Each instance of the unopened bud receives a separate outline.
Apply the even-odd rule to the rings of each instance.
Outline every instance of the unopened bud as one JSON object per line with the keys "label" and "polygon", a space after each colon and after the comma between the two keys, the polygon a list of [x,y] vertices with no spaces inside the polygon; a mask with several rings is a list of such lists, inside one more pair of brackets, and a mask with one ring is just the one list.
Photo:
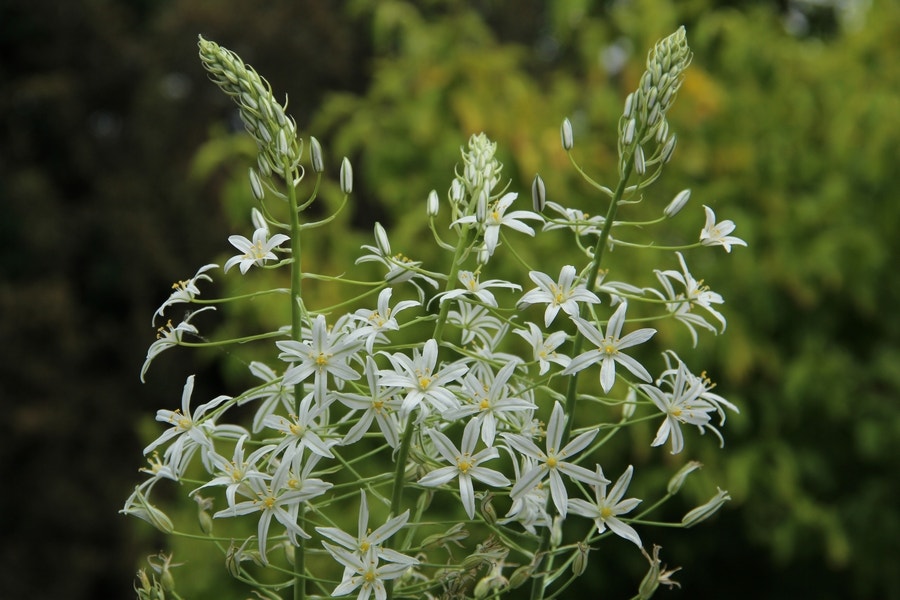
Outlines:
{"label": "unopened bud", "polygon": [[664,215],[670,218],[677,214],[686,204],[690,200],[691,190],[686,188],[677,194],[664,210]]}
{"label": "unopened bud", "polygon": [[546,190],[545,185],[540,175],[536,173],[532,186],[532,190],[533,208],[534,212],[539,213],[543,211],[546,201]]}
{"label": "unopened bud", "polygon": [[476,208],[475,212],[476,220],[479,224],[483,223],[486,219],[488,207],[488,197],[486,191],[482,190],[476,199]]}
{"label": "unopened bud", "polygon": [[623,137],[622,142],[624,146],[630,146],[634,140],[634,136],[635,132],[636,122],[634,118],[631,118],[627,123],[624,129]]}
{"label": "unopened bud", "polygon": [[731,500],[731,498],[727,491],[719,489],[717,493],[706,503],[688,512],[682,519],[682,525],[686,528],[691,527],[711,517],[723,506],[725,502]]}
{"label": "unopened bud", "polygon": [[322,150],[320,142],[314,137],[310,137],[310,152],[313,171],[318,174],[324,172],[324,162]]}
{"label": "unopened bud", "polygon": [[462,184],[459,179],[454,179],[451,184],[449,196],[451,201],[455,203],[458,203],[462,201],[464,193],[464,189]]}
{"label": "unopened bud", "polygon": [[636,396],[636,392],[634,388],[630,388],[626,396],[622,409],[622,416],[623,420],[630,419],[635,413],[637,405]]}
{"label": "unopened bud", "polygon": [[426,208],[426,212],[428,217],[433,218],[437,216],[439,211],[439,198],[437,192],[433,189],[429,194],[427,200]]}
{"label": "unopened bud", "polygon": [[634,158],[634,162],[635,170],[638,175],[644,175],[646,171],[646,167],[644,153],[641,145],[639,144],[635,147]]}
{"label": "unopened bud", "polygon": [[674,133],[666,143],[661,152],[661,158],[663,163],[666,164],[670,161],[675,149],[677,141],[677,137]]}
{"label": "unopened bud", "polygon": [[569,119],[565,118],[561,126],[561,136],[562,146],[565,151],[570,151],[574,145],[574,139],[572,125]]}
{"label": "unopened bud", "polygon": [[552,548],[558,548],[562,543],[562,538],[563,534],[562,527],[563,520],[561,516],[557,515],[553,520],[550,531],[550,544]]}
{"label": "unopened bud", "polygon": [[347,195],[352,194],[353,184],[353,175],[351,163],[345,156],[342,162],[340,173],[340,187],[342,192]]}
{"label": "unopened bud", "polygon": [[258,201],[262,201],[264,197],[264,189],[260,179],[255,169],[251,167],[249,170],[249,176],[251,188],[253,195]]}
{"label": "unopened bud", "polygon": [[702,464],[697,461],[690,461],[683,466],[668,482],[667,489],[668,494],[673,495],[679,491],[683,485],[687,477],[693,472],[701,468]]}
{"label": "unopened bud", "polygon": [[635,99],[636,97],[634,91],[627,96],[623,113],[623,116],[627,119],[632,118],[634,110]]}

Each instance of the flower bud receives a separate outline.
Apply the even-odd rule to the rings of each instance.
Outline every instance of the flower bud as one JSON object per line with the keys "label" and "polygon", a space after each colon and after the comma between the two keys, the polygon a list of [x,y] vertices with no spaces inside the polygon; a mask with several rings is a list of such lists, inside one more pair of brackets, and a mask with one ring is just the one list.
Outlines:
{"label": "flower bud", "polygon": [[313,171],[318,174],[324,172],[324,161],[320,142],[314,137],[310,137],[310,152]]}
{"label": "flower bud", "polygon": [[622,115],[627,119],[632,118],[635,106],[635,93],[631,92],[626,98],[624,110]]}
{"label": "flower bud", "polygon": [[636,396],[636,392],[634,388],[630,388],[627,393],[622,409],[622,420],[628,420],[634,415],[637,405]]}
{"label": "flower bud", "polygon": [[563,533],[562,528],[563,520],[561,516],[557,515],[553,520],[550,531],[550,544],[552,548],[558,548],[562,543],[562,539]]}
{"label": "flower bud", "polygon": [[666,143],[661,152],[662,163],[666,164],[670,161],[672,156],[674,152],[677,141],[677,137],[674,133]]}
{"label": "flower bud", "polygon": [[667,489],[668,494],[673,495],[677,493],[681,488],[688,475],[702,467],[701,463],[697,461],[690,461],[683,466],[668,482]]}
{"label": "flower bud", "polygon": [[343,193],[347,195],[352,194],[353,182],[353,176],[351,162],[344,156],[342,163],[340,173],[340,187]]}
{"label": "flower bud", "polygon": [[543,181],[539,174],[536,174],[532,186],[532,190],[533,208],[534,212],[539,213],[543,211],[546,201],[546,189]]}
{"label": "flower bud", "polygon": [[251,188],[252,193],[256,200],[262,201],[264,197],[264,190],[260,179],[255,169],[251,167],[249,170],[249,176]]}
{"label": "flower bud", "polygon": [[428,217],[433,218],[437,216],[439,211],[439,198],[437,192],[433,189],[429,194],[427,200],[426,208],[426,212]]}
{"label": "flower bud", "polygon": [[463,185],[459,179],[454,179],[451,184],[449,196],[451,201],[455,203],[458,203],[462,201],[464,194],[464,190]]}
{"label": "flower bud", "polygon": [[713,516],[722,506],[727,501],[732,500],[727,491],[719,489],[717,493],[706,503],[688,512],[682,519],[682,525],[686,528],[691,527]]}
{"label": "flower bud", "polygon": [[677,194],[664,210],[664,215],[670,218],[679,212],[686,204],[690,198],[691,193],[691,189],[685,189]]}
{"label": "flower bud", "polygon": [[644,153],[640,144],[635,147],[634,158],[634,162],[635,170],[638,175],[644,175],[646,172],[646,167]]}
{"label": "flower bud", "polygon": [[624,130],[622,141],[623,145],[630,146],[634,140],[634,136],[635,132],[636,122],[634,118],[631,118],[627,123]]}
{"label": "flower bud", "polygon": [[574,145],[574,141],[572,125],[569,119],[565,118],[561,126],[561,136],[562,146],[565,151],[570,151]]}

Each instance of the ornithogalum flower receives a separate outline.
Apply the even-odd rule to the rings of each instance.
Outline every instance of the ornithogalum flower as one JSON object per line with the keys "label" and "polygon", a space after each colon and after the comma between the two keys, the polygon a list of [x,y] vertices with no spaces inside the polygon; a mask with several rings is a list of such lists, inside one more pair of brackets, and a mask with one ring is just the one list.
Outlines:
{"label": "ornithogalum flower", "polygon": [[598,433],[596,429],[582,433],[563,447],[562,438],[567,418],[561,404],[557,402],[554,406],[547,428],[546,441],[546,450],[542,450],[530,439],[524,435],[504,433],[500,434],[512,449],[535,460],[534,466],[526,472],[516,481],[510,493],[513,500],[527,494],[545,478],[549,478],[552,500],[559,514],[566,517],[568,496],[562,475],[586,482],[595,481],[594,473],[569,461],[574,455],[583,450],[591,443]]}
{"label": "ornithogalum flower", "polygon": [[538,286],[523,295],[518,304],[520,310],[534,304],[548,304],[545,313],[545,326],[549,327],[560,309],[571,317],[577,317],[579,313],[579,302],[585,302],[591,304],[599,303],[600,299],[582,284],[576,284],[576,271],[574,266],[567,265],[561,268],[558,282],[554,282],[548,275],[537,271],[531,271],[528,276]]}
{"label": "ornithogalum flower", "polygon": [[589,342],[593,343],[596,347],[573,358],[567,367],[563,370],[563,374],[575,373],[600,362],[600,381],[604,392],[609,392],[615,382],[615,364],[620,364],[636,376],[649,382],[652,378],[647,370],[635,359],[620,351],[646,341],[655,334],[656,330],[649,328],[639,329],[624,336],[620,336],[625,322],[627,303],[622,302],[608,322],[606,335],[592,323],[579,318],[574,319],[576,326]]}
{"label": "ornithogalum flower", "polygon": [[484,462],[499,457],[497,448],[490,447],[474,452],[478,441],[479,425],[475,420],[470,420],[464,430],[461,444],[458,449],[447,436],[437,430],[428,430],[428,434],[440,456],[451,464],[430,472],[419,480],[418,484],[431,487],[443,485],[454,478],[458,479],[460,498],[463,506],[469,518],[474,518],[475,504],[473,479],[494,487],[504,487],[510,484],[509,480],[498,471],[481,466]]}
{"label": "ornithogalum flower", "polygon": [[705,205],[706,221],[704,227],[700,233],[700,241],[702,245],[708,246],[721,245],[726,251],[730,253],[732,245],[739,246],[748,246],[745,241],[737,237],[729,235],[736,227],[732,220],[725,220],[717,223],[715,214],[713,210]]}
{"label": "ornithogalum flower", "polygon": [[607,495],[608,480],[604,477],[602,469],[598,464],[596,468],[596,481],[589,482],[595,493],[595,502],[590,502],[580,499],[569,499],[568,508],[572,513],[593,519],[599,533],[606,531],[607,527],[617,535],[633,542],[638,546],[642,546],[640,538],[636,531],[629,525],[620,520],[618,516],[633,510],[642,500],[634,498],[622,499],[631,480],[633,472],[633,467],[629,466],[616,482],[611,491]]}

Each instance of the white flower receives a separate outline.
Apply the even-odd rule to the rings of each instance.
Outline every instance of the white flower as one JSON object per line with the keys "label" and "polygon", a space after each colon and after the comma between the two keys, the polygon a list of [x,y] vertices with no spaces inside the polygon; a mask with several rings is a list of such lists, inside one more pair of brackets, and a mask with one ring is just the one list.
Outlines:
{"label": "white flower", "polygon": [[501,287],[520,291],[521,287],[515,284],[502,280],[496,279],[480,282],[478,275],[470,271],[459,271],[458,278],[463,287],[462,289],[457,289],[442,293],[438,295],[441,303],[448,300],[468,294],[474,295],[481,302],[490,306],[497,307],[497,301],[493,294],[488,288],[495,287],[493,288]]}
{"label": "white flower", "polygon": [[140,378],[143,383],[145,380],[145,375],[148,370],[151,363],[155,357],[168,348],[179,345],[185,333],[186,334],[198,335],[199,331],[194,325],[190,324],[190,320],[198,314],[207,310],[215,310],[215,307],[210,306],[191,312],[187,313],[183,321],[176,326],[173,326],[171,321],[157,330],[157,340],[152,343],[148,349],[147,355],[141,369]]}
{"label": "white flower", "polygon": [[392,288],[385,288],[379,293],[376,310],[358,309],[352,317],[362,325],[354,331],[354,336],[365,340],[366,351],[371,354],[376,341],[383,343],[387,339],[384,334],[385,331],[395,331],[400,328],[395,316],[402,311],[415,306],[420,306],[419,302],[408,300],[398,302],[392,310],[389,304],[392,293]]}
{"label": "white flower", "polygon": [[607,496],[607,487],[609,482],[603,475],[602,468],[598,465],[596,469],[596,482],[591,482],[591,486],[594,490],[596,501],[591,503],[581,499],[569,499],[568,504],[569,510],[573,513],[593,519],[599,533],[603,533],[607,527],[617,535],[633,542],[641,548],[642,544],[639,536],[633,528],[620,520],[617,516],[631,511],[640,503],[640,499],[632,498],[621,500],[631,480],[634,468],[630,465],[616,482]]}
{"label": "white flower", "polygon": [[564,207],[556,202],[546,202],[545,209],[550,209],[562,216],[561,218],[547,219],[542,230],[548,230],[564,228],[568,228],[578,236],[593,235],[600,235],[605,221],[604,217],[600,216],[591,217],[586,213],[578,209]]}
{"label": "white flower", "polygon": [[210,452],[210,461],[214,464],[221,474],[198,488],[195,492],[210,486],[226,486],[226,496],[229,506],[235,506],[235,496],[238,489],[252,479],[265,480],[268,476],[257,469],[256,464],[260,459],[275,449],[276,445],[270,444],[258,448],[245,458],[243,445],[250,436],[246,434],[241,436],[234,448],[233,456],[230,460],[214,452]]}
{"label": "white flower", "polygon": [[475,453],[474,449],[478,440],[479,424],[474,420],[470,420],[465,427],[461,444],[459,449],[442,433],[436,430],[428,430],[428,434],[442,458],[452,465],[439,468],[427,474],[417,482],[421,485],[432,487],[442,485],[455,477],[458,479],[460,499],[469,518],[474,519],[475,504],[473,479],[494,487],[504,487],[510,484],[509,480],[497,471],[480,466],[483,462],[498,457],[499,453],[496,448],[489,447]]}
{"label": "white flower", "polygon": [[189,376],[183,389],[181,409],[175,410],[161,409],[157,411],[156,420],[172,425],[142,451],[145,456],[161,445],[171,442],[164,455],[165,464],[169,466],[177,477],[181,478],[190,459],[198,448],[203,449],[204,461],[213,447],[211,435],[215,430],[215,425],[212,419],[203,419],[204,413],[215,408],[230,398],[223,395],[215,398],[209,402],[201,405],[192,411],[190,406],[194,383],[194,375]]}
{"label": "white flower", "polygon": [[355,337],[349,336],[340,328],[335,327],[335,331],[329,332],[324,315],[318,315],[312,324],[311,340],[301,342],[293,340],[275,342],[280,351],[279,359],[296,363],[285,372],[282,384],[286,386],[298,384],[314,374],[314,387],[316,401],[323,405],[326,401],[328,373],[341,380],[354,380],[359,378],[360,374],[348,365],[347,360],[363,345]]}
{"label": "white flower", "polygon": [[493,335],[489,332],[489,328],[497,331],[501,329],[503,323],[496,317],[491,315],[486,307],[459,300],[457,310],[448,311],[447,322],[461,329],[461,336],[460,340],[463,345],[469,344],[476,339],[486,344],[492,343]]}
{"label": "white flower", "polygon": [[394,412],[399,408],[399,401],[394,399],[396,388],[386,388],[380,384],[378,376],[377,365],[371,356],[366,356],[366,362],[365,373],[368,385],[368,392],[362,395],[338,392],[336,396],[340,402],[352,409],[364,411],[357,422],[348,432],[340,444],[345,445],[358,441],[369,429],[375,420],[386,441],[393,449],[399,445],[399,424]]}
{"label": "white flower", "polygon": [[574,285],[576,278],[576,269],[570,265],[565,265],[560,272],[559,281],[555,282],[546,274],[536,271],[529,272],[529,277],[538,287],[524,294],[516,306],[521,310],[533,304],[544,303],[548,304],[545,313],[545,326],[549,327],[560,309],[571,317],[577,317],[579,313],[578,302],[585,302],[593,304],[599,303],[600,299],[582,284]]}
{"label": "white flower", "polygon": [[570,356],[559,354],[555,351],[567,338],[566,333],[562,331],[557,331],[544,338],[542,330],[535,324],[528,322],[529,331],[520,329],[512,331],[529,342],[533,353],[533,359],[539,363],[539,374],[544,375],[549,370],[550,362],[566,367],[570,362]]}
{"label": "white flower", "polygon": [[426,402],[442,412],[458,407],[458,401],[452,391],[445,386],[450,383],[454,382],[465,373],[466,367],[461,364],[453,364],[446,366],[441,370],[437,370],[438,346],[434,339],[429,339],[424,345],[422,351],[414,349],[412,358],[398,352],[387,356],[395,369],[380,371],[382,385],[400,388],[406,394],[401,404],[400,415],[403,419],[416,407],[427,411]]}
{"label": "white flower", "polygon": [[268,227],[260,227],[254,231],[252,240],[240,235],[229,236],[228,241],[241,253],[228,259],[223,267],[225,272],[235,265],[239,265],[241,273],[245,274],[252,265],[263,266],[267,260],[276,260],[277,256],[272,251],[290,238],[284,234],[276,234],[270,237]]}
{"label": "white flower", "polygon": [[568,461],[574,455],[586,448],[598,434],[597,429],[583,433],[561,448],[562,438],[567,419],[561,403],[556,401],[547,427],[546,444],[546,452],[537,447],[533,441],[522,435],[502,433],[501,435],[508,444],[518,452],[535,460],[535,465],[518,479],[510,492],[510,496],[514,500],[529,492],[541,482],[545,477],[549,477],[551,496],[559,515],[566,517],[568,496],[561,473],[580,481],[592,481],[595,476],[592,472]]}
{"label": "white flower", "polygon": [[257,534],[260,560],[267,565],[266,549],[269,529],[273,518],[283,526],[291,543],[296,544],[298,536],[306,539],[310,537],[297,523],[301,503],[309,499],[320,495],[330,488],[332,484],[308,477],[318,460],[313,454],[299,470],[302,463],[302,452],[298,451],[291,456],[284,459],[268,482],[261,479],[250,479],[239,491],[249,499],[217,512],[214,517],[233,517],[260,512],[260,517],[257,529]]}
{"label": "white flower", "polygon": [[700,241],[702,245],[710,246],[721,245],[726,251],[730,253],[732,245],[747,246],[746,242],[739,238],[729,235],[736,227],[733,221],[726,220],[716,223],[716,218],[712,209],[704,205],[706,216],[706,220],[704,228],[700,231]]}
{"label": "white flower", "polygon": [[621,352],[621,350],[648,341],[657,331],[650,328],[639,329],[620,338],[625,321],[625,313],[627,309],[627,303],[623,301],[612,315],[607,325],[606,336],[591,323],[580,318],[574,319],[575,323],[579,330],[596,348],[585,352],[573,358],[568,366],[561,373],[565,375],[578,372],[598,362],[601,364],[600,381],[604,392],[608,392],[615,384],[615,364],[619,363],[640,379],[647,381],[652,379],[649,373],[637,360]]}
{"label": "white flower", "polygon": [[665,414],[665,418],[650,446],[658,446],[664,444],[671,436],[671,454],[677,454],[682,450],[684,442],[680,424],[684,423],[698,426],[702,433],[707,426],[721,439],[719,432],[713,427],[709,425],[710,413],[716,410],[715,406],[700,397],[705,390],[701,380],[692,376],[685,365],[680,360],[677,368],[669,371],[659,384],[665,384],[672,389],[669,393],[653,385],[641,384],[638,388],[647,395],[660,411]]}
{"label": "white flower", "polygon": [[[517,193],[507,193],[493,203],[487,210],[482,222],[484,242],[488,255],[492,255],[498,244],[501,226],[506,226],[517,231],[533,236],[535,231],[520,220],[524,219],[543,221],[543,217],[531,211],[521,210],[506,214],[505,212],[517,197]],[[468,215],[457,220],[452,224],[469,224],[478,222],[478,215]]]}
{"label": "white flower", "polygon": [[297,449],[308,448],[314,453],[324,457],[333,458],[330,447],[336,444],[335,440],[324,441],[319,435],[317,430],[323,427],[322,422],[327,412],[327,405],[312,402],[314,394],[309,394],[301,400],[298,413],[287,418],[276,415],[269,415],[263,421],[264,425],[282,433],[285,437],[277,446],[276,453],[290,447]]}
{"label": "white flower", "polygon": [[315,527],[316,531],[321,535],[339,544],[364,561],[375,558],[406,565],[418,564],[417,560],[389,548],[383,547],[383,543],[401,529],[407,522],[409,518],[409,509],[399,515],[392,518],[373,531],[368,527],[369,513],[365,490],[361,491],[360,509],[358,517],[358,534],[355,538],[340,529],[332,527]]}
{"label": "white flower", "polygon": [[205,272],[214,268],[218,268],[218,264],[208,264],[201,267],[193,277],[187,280],[178,281],[172,285],[173,291],[168,298],[157,310],[153,315],[152,324],[155,324],[157,317],[162,317],[165,310],[168,306],[179,303],[188,303],[193,301],[200,291],[196,283],[200,280],[212,281],[212,278]]}
{"label": "white flower", "polygon": [[[710,323],[700,314],[693,311],[694,306],[702,308],[719,322],[723,333],[726,327],[726,321],[723,315],[714,308],[712,304],[722,304],[724,301],[721,295],[710,290],[710,288],[694,278],[688,270],[685,260],[680,252],[676,252],[683,271],[668,270],[664,271],[655,270],[657,277],[664,289],[665,295],[656,290],[650,290],[661,298],[667,301],[667,308],[676,320],[683,322],[690,331],[695,347],[698,340],[694,325],[700,326],[717,334],[717,328]],[[671,281],[681,283],[685,288],[683,293],[676,293]]]}
{"label": "white flower", "polygon": [[365,600],[373,594],[377,600],[387,600],[387,592],[383,581],[400,578],[412,565],[419,563],[413,558],[411,563],[403,563],[389,562],[379,566],[378,557],[373,555],[363,558],[343,548],[323,542],[323,545],[334,558],[345,567],[342,582],[332,591],[332,596],[345,596],[358,589],[357,600]]}
{"label": "white flower", "polygon": [[447,412],[444,416],[451,421],[475,414],[470,423],[475,423],[480,429],[482,441],[489,447],[493,444],[500,421],[505,413],[524,412],[530,414],[536,407],[531,401],[510,396],[511,389],[508,382],[519,362],[510,360],[491,378],[489,383],[484,382],[471,371],[466,375],[460,392],[471,400],[458,409]]}
{"label": "white flower", "polygon": [[[512,504],[504,519],[497,521],[502,524],[517,522],[527,531],[533,535],[537,535],[536,527],[550,527],[552,522],[547,510],[547,502],[549,494],[549,489],[541,485],[537,485],[512,499]],[[530,472],[536,465],[535,459],[525,455],[520,455],[521,467],[513,454],[513,464],[516,480],[522,479],[520,474]]]}

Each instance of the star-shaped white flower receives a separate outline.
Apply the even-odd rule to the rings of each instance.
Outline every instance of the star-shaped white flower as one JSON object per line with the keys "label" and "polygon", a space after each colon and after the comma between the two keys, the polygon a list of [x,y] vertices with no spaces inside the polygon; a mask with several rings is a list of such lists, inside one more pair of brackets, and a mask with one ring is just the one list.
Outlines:
{"label": "star-shaped white flower", "polygon": [[514,500],[530,492],[534,487],[538,486],[545,477],[549,478],[552,501],[561,517],[566,517],[568,496],[561,473],[574,479],[587,482],[595,480],[595,473],[567,461],[591,443],[598,433],[597,429],[583,433],[561,448],[562,436],[568,418],[561,404],[556,401],[547,427],[546,438],[546,451],[542,450],[530,439],[522,435],[502,433],[503,440],[518,452],[535,460],[534,466],[520,476],[510,492],[510,496]]}
{"label": "star-shaped white flower", "polygon": [[437,370],[438,346],[434,339],[429,339],[424,345],[421,352],[414,348],[412,358],[400,353],[389,354],[388,358],[392,364],[393,370],[380,370],[381,385],[399,387],[405,394],[400,410],[400,418],[405,418],[417,406],[425,411],[421,416],[425,416],[428,408],[425,402],[442,412],[458,407],[458,399],[446,385],[459,379],[466,372],[467,366],[460,364],[452,364]]}
{"label": "star-shaped white flower", "polygon": [[198,314],[207,310],[215,310],[214,306],[208,306],[192,312],[187,313],[183,321],[176,326],[173,326],[171,320],[164,326],[157,329],[157,339],[149,346],[147,355],[141,369],[140,378],[144,383],[146,373],[155,357],[165,350],[180,344],[185,334],[198,335],[199,331],[196,326],[190,323],[191,319]]}
{"label": "star-shaped white flower", "polygon": [[201,280],[212,281],[212,278],[205,272],[220,266],[216,264],[207,264],[199,268],[193,277],[187,280],[178,281],[171,286],[173,290],[169,297],[157,310],[153,315],[152,324],[155,324],[157,317],[162,317],[166,308],[174,304],[181,303],[188,303],[194,300],[196,296],[200,294],[200,290],[196,283]]}
{"label": "star-shaped white flower", "polygon": [[621,337],[621,332],[625,322],[627,303],[623,301],[608,321],[606,335],[592,323],[579,318],[574,319],[575,324],[588,341],[597,347],[587,351],[572,359],[568,366],[561,373],[565,375],[578,372],[598,362],[601,364],[600,381],[604,392],[608,392],[615,384],[615,366],[618,362],[636,376],[645,381],[651,381],[652,378],[647,370],[635,359],[620,351],[647,341],[657,332],[653,328],[643,328]]}
{"label": "star-shaped white flower", "polygon": [[356,538],[340,529],[333,527],[316,527],[316,531],[321,535],[339,544],[365,562],[374,557],[378,559],[406,565],[418,564],[416,560],[389,548],[383,547],[384,542],[400,530],[407,522],[409,518],[409,509],[399,515],[392,518],[373,531],[368,527],[369,512],[366,494],[364,489],[361,493],[360,508],[358,516],[358,534]]}
{"label": "star-shaped white flower", "polygon": [[554,282],[548,275],[537,271],[531,271],[528,276],[538,287],[529,291],[523,295],[517,305],[520,310],[534,304],[547,304],[545,315],[545,326],[549,326],[553,322],[560,308],[571,317],[577,317],[579,313],[579,302],[594,304],[601,302],[599,298],[582,284],[574,285],[576,281],[576,271],[574,266],[567,265],[561,268],[558,282]]}
{"label": "star-shaped white flower", "polygon": [[291,238],[284,234],[276,234],[270,237],[268,227],[260,227],[254,231],[252,240],[240,235],[229,236],[228,241],[241,253],[228,259],[224,266],[225,273],[233,266],[238,265],[243,275],[254,265],[263,266],[267,260],[276,260],[277,258],[273,250]]}
{"label": "star-shaped white flower", "polygon": [[283,360],[294,363],[284,374],[283,384],[287,386],[299,383],[314,374],[314,386],[316,402],[326,404],[327,382],[328,373],[340,380],[356,380],[361,375],[347,364],[348,360],[363,344],[353,336],[349,336],[340,328],[336,327],[329,333],[324,315],[318,315],[312,324],[311,340],[299,342],[294,340],[276,342],[277,347],[282,351],[278,356]]}
{"label": "star-shaped white flower", "polygon": [[[484,245],[488,255],[492,255],[499,242],[500,227],[505,226],[534,237],[534,229],[522,222],[522,219],[543,221],[543,217],[531,211],[524,210],[514,211],[506,215],[506,211],[517,197],[518,193],[507,193],[494,202],[487,210],[481,223],[483,230]],[[478,215],[468,215],[457,220],[452,224],[478,223]]]}
{"label": "star-shaped white flower", "polygon": [[729,235],[736,227],[732,220],[725,220],[717,223],[714,211],[709,207],[704,205],[706,216],[706,220],[704,228],[700,231],[700,241],[702,245],[710,246],[719,245],[723,247],[726,251],[730,253],[732,245],[739,246],[748,246],[745,241],[737,237]]}
{"label": "star-shaped white flower", "polygon": [[470,519],[474,518],[475,504],[473,479],[494,487],[504,487],[510,484],[509,480],[497,471],[481,466],[483,462],[498,457],[499,453],[496,448],[490,447],[474,452],[479,437],[479,423],[475,420],[470,420],[465,427],[460,448],[457,448],[447,436],[437,430],[428,430],[428,434],[442,458],[451,464],[451,466],[441,467],[427,474],[417,482],[421,485],[432,487],[442,485],[457,477],[462,505]]}
{"label": "star-shaped white flower", "polygon": [[487,288],[506,288],[514,290],[521,290],[520,286],[503,280],[495,279],[481,282],[478,275],[470,271],[459,271],[458,278],[463,287],[439,294],[441,304],[447,300],[470,294],[474,296],[483,303],[493,307],[497,307],[497,302],[492,292]]}
{"label": "star-shaped white flower", "polygon": [[629,466],[616,482],[611,491],[607,495],[607,487],[609,482],[603,475],[602,468],[598,465],[596,469],[596,481],[590,483],[595,492],[595,502],[590,502],[580,499],[569,499],[568,508],[572,513],[593,519],[600,534],[608,528],[617,535],[633,542],[640,547],[642,546],[640,538],[636,531],[629,525],[620,520],[618,516],[633,510],[642,500],[634,498],[622,499],[631,480],[633,472],[633,467]]}
{"label": "star-shaped white flower", "polygon": [[519,329],[512,331],[529,342],[533,353],[533,359],[539,363],[539,374],[544,375],[549,370],[550,362],[566,367],[570,362],[570,357],[566,355],[557,353],[556,350],[567,338],[565,331],[557,331],[544,338],[542,331],[535,323],[528,322],[528,330]]}

